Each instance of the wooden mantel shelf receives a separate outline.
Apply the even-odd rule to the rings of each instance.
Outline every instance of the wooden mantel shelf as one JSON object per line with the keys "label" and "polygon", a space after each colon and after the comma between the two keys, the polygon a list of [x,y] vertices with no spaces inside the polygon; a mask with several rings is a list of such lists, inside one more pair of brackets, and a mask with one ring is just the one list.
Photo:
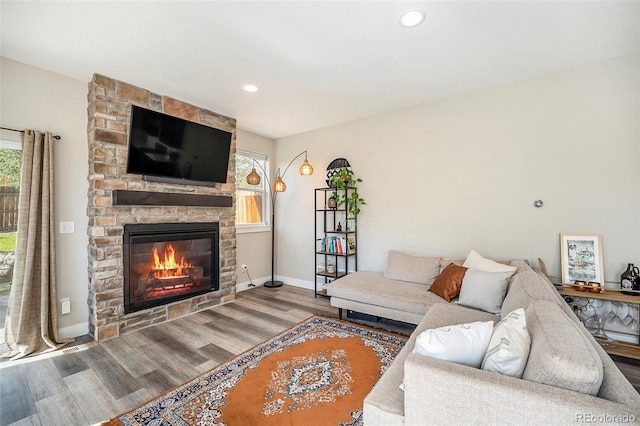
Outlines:
{"label": "wooden mantel shelf", "polygon": [[168,206],[187,206],[210,207],[232,207],[233,200],[231,196],[190,194],[176,193],[166,193],[142,191],[114,190],[112,194],[112,201],[114,206],[118,205],[122,206],[125,205]]}

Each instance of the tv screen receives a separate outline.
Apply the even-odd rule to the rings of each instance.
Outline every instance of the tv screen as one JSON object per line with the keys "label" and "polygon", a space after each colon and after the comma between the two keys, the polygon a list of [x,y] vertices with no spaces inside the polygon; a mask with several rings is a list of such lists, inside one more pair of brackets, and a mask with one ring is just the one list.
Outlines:
{"label": "tv screen", "polygon": [[140,107],[132,105],[127,164],[127,173],[141,174],[145,180],[204,185],[213,185],[217,183],[226,183],[232,135],[231,133]]}

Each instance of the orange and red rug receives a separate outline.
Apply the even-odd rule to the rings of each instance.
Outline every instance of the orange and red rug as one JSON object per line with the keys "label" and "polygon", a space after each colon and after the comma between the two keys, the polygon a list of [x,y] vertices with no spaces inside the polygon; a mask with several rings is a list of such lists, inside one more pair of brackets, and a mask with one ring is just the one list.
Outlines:
{"label": "orange and red rug", "polygon": [[151,426],[176,425],[362,425],[362,407],[364,398],[407,341],[407,337],[341,320],[315,316],[272,338],[265,342],[143,405],[110,421],[107,425],[146,425]]}

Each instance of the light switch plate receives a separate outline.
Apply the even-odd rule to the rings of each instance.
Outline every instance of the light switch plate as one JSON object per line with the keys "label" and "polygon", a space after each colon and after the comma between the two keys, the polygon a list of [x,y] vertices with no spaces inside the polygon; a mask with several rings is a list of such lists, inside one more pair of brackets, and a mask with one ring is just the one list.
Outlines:
{"label": "light switch plate", "polygon": [[60,313],[64,315],[70,313],[71,309],[70,300],[69,298],[63,298],[65,299],[60,299],[61,305],[61,311]]}
{"label": "light switch plate", "polygon": [[74,233],[75,231],[75,223],[72,221],[62,221],[60,222],[59,223],[59,233],[61,234],[70,233]]}

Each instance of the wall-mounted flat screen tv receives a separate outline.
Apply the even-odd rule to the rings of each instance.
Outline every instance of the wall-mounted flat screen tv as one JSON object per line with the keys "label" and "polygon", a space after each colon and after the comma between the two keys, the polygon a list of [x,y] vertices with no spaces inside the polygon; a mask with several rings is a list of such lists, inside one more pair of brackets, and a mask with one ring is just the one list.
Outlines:
{"label": "wall-mounted flat screen tv", "polygon": [[231,133],[133,105],[129,130],[127,173],[140,174],[145,180],[211,186],[217,183],[226,183],[232,137]]}

